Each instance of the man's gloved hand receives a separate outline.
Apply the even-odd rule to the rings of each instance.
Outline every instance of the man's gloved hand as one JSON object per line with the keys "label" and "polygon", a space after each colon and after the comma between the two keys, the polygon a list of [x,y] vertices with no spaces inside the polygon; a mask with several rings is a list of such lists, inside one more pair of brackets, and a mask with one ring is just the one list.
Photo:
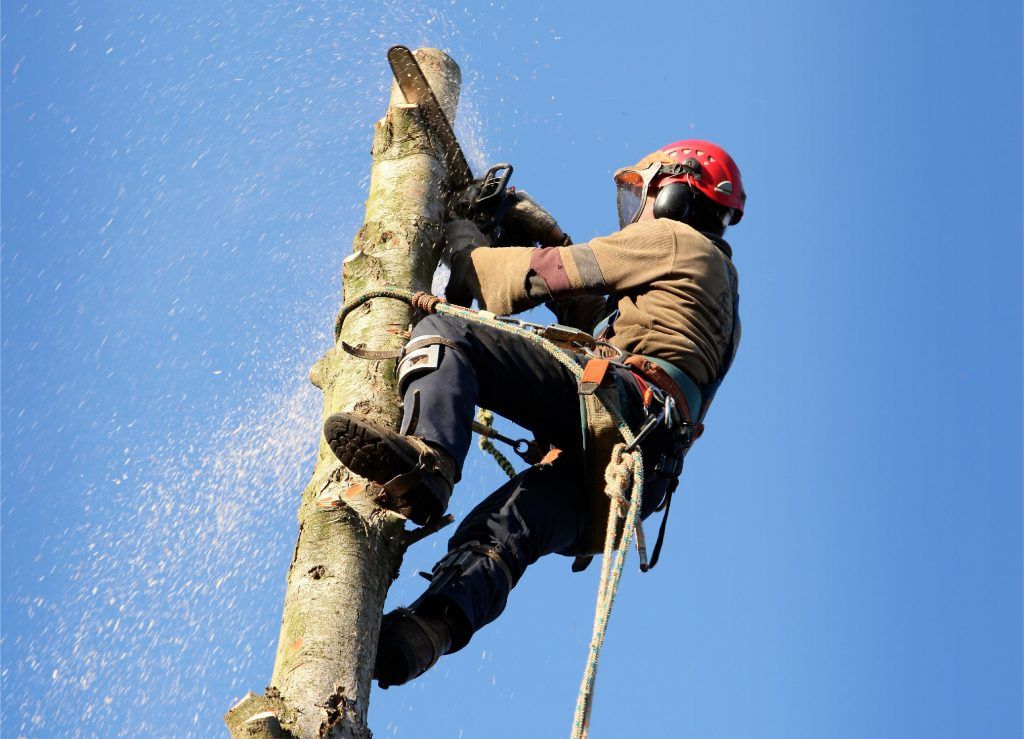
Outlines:
{"label": "man's gloved hand", "polygon": [[541,246],[562,246],[572,242],[548,211],[543,208],[524,191],[518,190],[510,195],[512,201],[502,221],[502,233],[499,245],[531,246],[538,242]]}
{"label": "man's gloved hand", "polygon": [[455,219],[445,223],[445,231],[446,245],[442,253],[442,262],[451,267],[454,255],[474,246],[491,246],[491,239],[481,232],[474,222],[467,219]]}
{"label": "man's gloved hand", "polygon": [[442,262],[450,268],[450,278],[445,290],[446,299],[450,302],[465,307],[470,307],[474,296],[473,283],[477,280],[470,261],[464,252],[474,246],[491,246],[491,240],[479,230],[472,221],[464,219],[455,219],[445,224],[446,245],[442,253]]}

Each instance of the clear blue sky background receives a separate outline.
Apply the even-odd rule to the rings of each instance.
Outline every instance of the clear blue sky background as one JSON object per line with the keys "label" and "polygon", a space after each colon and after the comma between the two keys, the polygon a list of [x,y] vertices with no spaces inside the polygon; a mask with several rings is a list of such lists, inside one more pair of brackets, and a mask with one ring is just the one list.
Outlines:
{"label": "clear blue sky background", "polygon": [[[598,685],[593,737],[1019,737],[1022,730],[1022,182],[1022,14],[1020,2],[545,3],[148,2],[4,2],[2,18],[2,702],[3,736],[217,736],[230,703],[269,680],[300,491],[312,467],[321,400],[304,375],[326,346],[340,291],[340,265],[363,214],[372,123],[384,110],[389,79],[383,53],[392,43],[446,47],[461,64],[466,80],[458,127],[475,165],[510,159],[519,184],[552,209],[578,241],[615,227],[612,171],[666,142],[692,136],[719,140],[740,162],[750,196],[746,219],[730,233],[741,275],[744,336],[739,357],[688,465],[661,566],[644,577],[630,567],[615,611]],[[412,686],[375,693],[370,717],[377,737],[561,737],[567,733],[591,626],[597,571],[571,576],[566,559],[540,563],[515,593],[503,618]],[[389,602],[409,602],[444,543],[439,536],[412,551]],[[501,479],[488,460],[474,456],[453,506],[460,515]]]}

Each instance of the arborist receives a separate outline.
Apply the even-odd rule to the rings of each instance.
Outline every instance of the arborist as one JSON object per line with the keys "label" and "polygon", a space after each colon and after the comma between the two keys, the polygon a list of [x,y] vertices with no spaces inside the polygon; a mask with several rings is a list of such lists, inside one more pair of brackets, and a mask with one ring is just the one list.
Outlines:
{"label": "arborist", "polygon": [[615,173],[620,231],[573,245],[550,215],[522,193],[500,239],[495,245],[467,219],[448,223],[446,257],[452,272],[447,299],[505,317],[546,303],[569,336],[573,329],[595,337],[590,351],[572,354],[585,370],[581,382],[548,352],[516,335],[450,315],[428,315],[417,324],[398,364],[398,382],[403,401],[403,421],[398,433],[351,412],[334,414],[325,422],[325,436],[336,457],[351,471],[383,486],[385,504],[419,524],[430,525],[444,515],[470,446],[475,406],[488,409],[531,431],[545,455],[475,506],[450,539],[447,553],[434,567],[427,590],[408,607],[384,616],[373,675],[382,687],[404,683],[427,671],[442,655],[462,649],[476,631],[501,615],[511,590],[533,562],[550,552],[574,556],[580,564],[599,549],[609,508],[601,486],[603,464],[600,440],[581,423],[581,398],[596,387],[617,386],[620,412],[639,439],[645,462],[641,517],[668,505],[687,450],[702,430],[705,415],[739,343],[738,279],[724,231],[743,216],[745,195],[738,168],[725,150],[707,141],[685,140],[668,145]]}

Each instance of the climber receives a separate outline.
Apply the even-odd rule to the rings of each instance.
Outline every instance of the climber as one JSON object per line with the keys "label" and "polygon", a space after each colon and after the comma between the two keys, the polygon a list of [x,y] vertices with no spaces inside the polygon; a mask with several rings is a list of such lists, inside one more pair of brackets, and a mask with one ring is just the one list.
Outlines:
{"label": "climber", "polygon": [[[574,246],[549,214],[521,193],[500,242],[533,245],[493,247],[469,220],[448,223],[446,258],[452,270],[447,299],[467,307],[474,298],[482,309],[506,316],[546,303],[562,324],[595,333],[618,351],[610,363],[593,365],[595,384],[618,383],[624,417],[635,431],[656,415],[680,415],[680,423],[652,425],[641,444],[646,464],[641,516],[648,516],[669,500],[688,448],[700,431],[711,399],[732,362],[739,339],[737,275],[723,233],[743,216],[745,196],[738,169],[727,152],[707,141],[686,140],[673,143],[616,172],[620,231]],[[529,565],[545,554],[585,555],[595,553],[591,492],[583,480],[592,479],[580,417],[581,383],[551,354],[519,336],[450,315],[431,314],[417,324],[398,364],[398,384],[403,400],[403,421],[398,433],[354,413],[337,413],[326,419],[324,434],[335,455],[348,469],[383,486],[387,506],[419,524],[433,524],[443,515],[469,449],[475,406],[488,409],[533,432],[549,455],[512,478],[473,509],[451,537],[446,555],[435,565],[427,591],[409,606],[384,616],[373,675],[382,687],[405,683],[431,668],[442,655],[462,649],[476,631],[501,615],[510,592]],[[579,355],[577,360],[591,373],[590,357]]]}

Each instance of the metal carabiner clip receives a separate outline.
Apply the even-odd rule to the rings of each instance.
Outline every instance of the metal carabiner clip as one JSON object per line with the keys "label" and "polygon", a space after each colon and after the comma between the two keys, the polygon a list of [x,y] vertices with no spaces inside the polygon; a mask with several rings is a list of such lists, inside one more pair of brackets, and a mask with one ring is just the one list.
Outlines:
{"label": "metal carabiner clip", "polygon": [[583,353],[590,357],[598,359],[606,359],[614,363],[622,364],[630,355],[630,353],[603,340],[595,340],[593,344],[582,348]]}
{"label": "metal carabiner clip", "polygon": [[661,413],[652,413],[645,421],[631,443],[623,450],[627,453],[632,452],[657,426],[661,422],[662,418]]}
{"label": "metal carabiner clip", "polygon": [[662,417],[666,428],[671,430],[676,424],[679,417],[674,398],[670,395],[666,394],[663,403]]}

